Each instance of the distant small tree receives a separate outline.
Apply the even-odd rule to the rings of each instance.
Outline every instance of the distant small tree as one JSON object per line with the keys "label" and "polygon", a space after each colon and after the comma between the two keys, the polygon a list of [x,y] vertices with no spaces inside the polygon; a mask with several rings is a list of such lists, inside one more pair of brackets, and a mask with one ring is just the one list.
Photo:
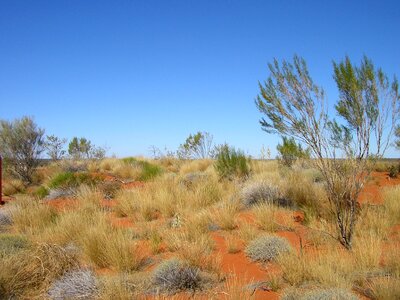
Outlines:
{"label": "distant small tree", "polygon": [[211,158],[213,155],[214,146],[213,145],[213,137],[210,133],[206,132],[198,132],[192,136],[192,134],[186,139],[185,143],[180,145],[178,152],[178,156],[182,158],[192,158],[196,159],[196,158],[200,159]]}
{"label": "distant small tree", "polygon": [[293,165],[296,160],[301,159],[306,159],[310,157],[310,152],[308,149],[304,150],[303,149],[300,143],[296,143],[295,139],[294,138],[290,138],[283,136],[282,139],[283,140],[282,144],[277,144],[277,149],[279,154],[278,158],[282,165],[289,167]]}
{"label": "distant small tree", "polygon": [[90,158],[90,152],[92,149],[92,145],[90,141],[85,138],[80,138],[74,137],[69,144],[68,151],[69,154],[72,158],[77,159]]}
{"label": "distant small tree", "polygon": [[92,146],[91,150],[90,151],[89,157],[93,159],[101,159],[105,158],[107,151],[108,150],[104,147],[96,146]]}
{"label": "distant small tree", "polygon": [[106,156],[107,148],[94,145],[91,141],[85,138],[80,138],[74,137],[69,144],[68,148],[68,152],[70,156],[74,159],[102,159]]}
{"label": "distant small tree", "polygon": [[[360,66],[353,65],[348,57],[337,63],[333,62],[334,76],[339,92],[339,100],[335,106],[336,112],[341,118],[339,122],[328,116],[326,106],[324,90],[314,83],[309,74],[305,60],[295,55],[293,63],[284,61],[280,64],[277,60],[269,64],[270,76],[263,84],[259,83],[260,93],[256,100],[257,107],[267,118],[260,121],[262,128],[269,133],[276,133],[295,138],[302,142],[309,147],[314,159],[312,161],[321,173],[325,183],[325,188],[331,208],[336,220],[339,240],[348,250],[352,247],[352,239],[358,215],[357,210],[357,199],[371,168],[370,157],[381,158],[389,144],[398,118],[400,97],[396,78],[391,82],[381,69],[376,69],[370,59],[364,57]],[[374,147],[370,146],[374,142]]]}
{"label": "distant small tree", "polygon": [[64,138],[62,139],[54,135],[49,135],[51,136],[46,136],[46,139],[44,145],[47,151],[47,155],[54,161],[60,160],[65,154],[66,152],[63,148],[67,141],[68,140]]}
{"label": "distant small tree", "polygon": [[0,151],[6,161],[8,170],[14,175],[27,183],[31,183],[33,174],[40,161],[39,159],[41,154],[44,150],[44,130],[38,127],[31,117],[24,116],[20,119],[16,119],[13,121],[0,120]]}
{"label": "distant small tree", "polygon": [[262,160],[264,160],[270,157],[268,157],[268,152],[269,148],[266,149],[264,145],[262,145],[262,147],[260,151],[260,159]]}

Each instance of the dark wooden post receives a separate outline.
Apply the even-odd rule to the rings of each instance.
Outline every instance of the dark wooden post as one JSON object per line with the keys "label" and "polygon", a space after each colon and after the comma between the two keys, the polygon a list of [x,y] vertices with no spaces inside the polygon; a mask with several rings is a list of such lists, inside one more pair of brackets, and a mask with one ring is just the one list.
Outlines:
{"label": "dark wooden post", "polygon": [[2,198],[2,157],[0,154],[0,205],[4,205],[5,203]]}

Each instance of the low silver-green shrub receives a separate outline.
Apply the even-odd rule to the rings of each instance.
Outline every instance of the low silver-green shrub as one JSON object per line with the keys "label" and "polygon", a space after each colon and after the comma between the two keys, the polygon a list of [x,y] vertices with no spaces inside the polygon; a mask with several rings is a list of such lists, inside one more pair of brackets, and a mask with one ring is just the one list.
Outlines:
{"label": "low silver-green shrub", "polygon": [[251,260],[259,262],[267,262],[275,260],[279,254],[291,251],[291,247],[287,240],[283,238],[275,236],[270,236],[266,235],[258,238],[250,242],[248,246],[246,247],[245,252],[246,254]]}

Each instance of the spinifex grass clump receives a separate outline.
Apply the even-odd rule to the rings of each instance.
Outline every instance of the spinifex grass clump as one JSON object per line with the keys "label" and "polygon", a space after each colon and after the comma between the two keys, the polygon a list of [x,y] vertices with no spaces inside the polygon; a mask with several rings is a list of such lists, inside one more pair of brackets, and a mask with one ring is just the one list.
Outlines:
{"label": "spinifex grass clump", "polygon": [[285,253],[290,251],[291,247],[286,239],[275,236],[269,236],[265,235],[267,236],[262,236],[250,242],[250,244],[246,247],[245,252],[246,254],[251,260],[259,262],[267,262],[275,260],[280,254]]}
{"label": "spinifex grass clump", "polygon": [[53,282],[47,293],[50,299],[58,300],[61,299],[87,299],[87,300],[95,298],[98,292],[98,285],[97,280],[94,274],[90,270],[80,269],[76,269],[68,272]]}
{"label": "spinifex grass clump", "polygon": [[296,290],[292,290],[286,291],[281,300],[358,300],[359,298],[350,291],[344,289],[334,288],[329,289],[318,289],[307,292]]}
{"label": "spinifex grass clump", "polygon": [[0,258],[17,252],[17,251],[25,248],[28,246],[28,242],[26,238],[24,236],[11,234],[0,234]]}
{"label": "spinifex grass clump", "polygon": [[263,203],[274,204],[278,204],[281,194],[278,186],[270,182],[264,181],[258,181],[247,184],[242,190],[241,193],[241,199],[244,206],[248,208],[256,204]]}
{"label": "spinifex grass clump", "polygon": [[193,291],[200,289],[203,281],[199,269],[188,265],[182,261],[175,259],[171,259],[164,262],[159,266],[155,270],[153,276],[153,283],[157,291],[162,292],[173,294],[180,291],[190,290]]}
{"label": "spinifex grass clump", "polygon": [[122,184],[118,181],[107,181],[102,183],[97,186],[105,199],[111,199],[115,198],[115,197],[120,190],[122,186]]}
{"label": "spinifex grass clump", "polygon": [[45,292],[53,280],[74,268],[78,265],[76,258],[61,247],[49,244],[37,244],[0,259],[0,295],[6,299],[39,299]]}
{"label": "spinifex grass clump", "polygon": [[12,217],[10,212],[5,210],[0,210],[0,227],[3,226],[7,226],[12,225]]}

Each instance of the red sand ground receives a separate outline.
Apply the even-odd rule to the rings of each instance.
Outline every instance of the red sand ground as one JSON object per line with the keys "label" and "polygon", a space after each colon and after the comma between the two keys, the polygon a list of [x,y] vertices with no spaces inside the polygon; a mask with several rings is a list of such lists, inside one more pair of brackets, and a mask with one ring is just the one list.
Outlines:
{"label": "red sand ground", "polygon": [[360,203],[365,203],[382,204],[383,202],[381,190],[385,187],[399,185],[400,183],[400,177],[396,178],[390,178],[387,172],[372,172],[369,179],[360,195],[359,199]]}

